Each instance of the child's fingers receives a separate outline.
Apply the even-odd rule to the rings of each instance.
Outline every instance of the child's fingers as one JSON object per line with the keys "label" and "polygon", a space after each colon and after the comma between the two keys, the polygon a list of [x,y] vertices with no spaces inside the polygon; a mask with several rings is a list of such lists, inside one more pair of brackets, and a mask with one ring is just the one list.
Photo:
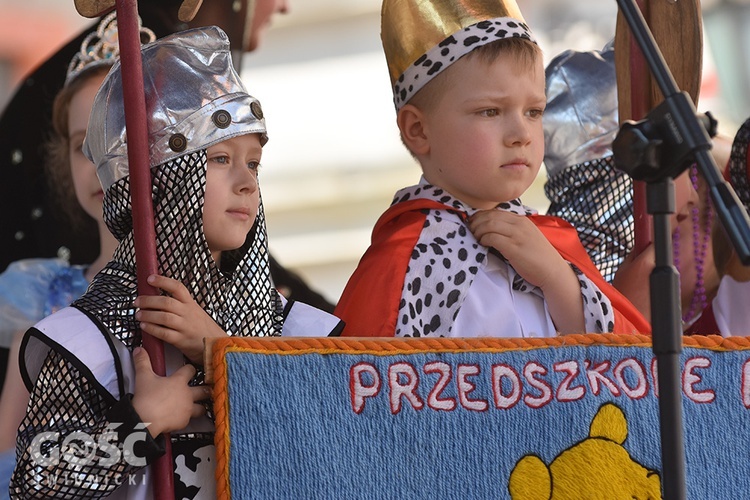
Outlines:
{"label": "child's fingers", "polygon": [[142,331],[158,339],[171,345],[175,345],[179,341],[181,337],[177,331],[153,323],[145,322],[140,322],[139,325]]}
{"label": "child's fingers", "polygon": [[186,302],[192,300],[192,298],[184,285],[179,281],[160,275],[155,274],[149,276],[148,279],[149,284],[162,290],[168,293],[181,302]]}
{"label": "child's fingers", "polygon": [[168,296],[158,295],[142,295],[137,297],[134,302],[134,306],[140,309],[145,310],[145,309],[178,312],[183,304],[179,299]]}
{"label": "child's fingers", "polygon": [[470,231],[475,232],[476,228],[484,221],[488,218],[484,212],[478,212],[469,218],[467,222],[469,227]]}
{"label": "child's fingers", "polygon": [[511,230],[512,226],[515,222],[515,214],[511,214],[506,212],[496,211],[488,211],[484,212],[479,212],[472,217],[469,221],[469,228],[472,233],[476,235],[477,233],[484,234],[490,232],[507,233]]}
{"label": "child's fingers", "polygon": [[201,404],[197,404],[197,403],[192,405],[191,414],[191,418],[197,418],[202,416],[206,414],[206,408]]}
{"label": "child's fingers", "polygon": [[207,385],[199,385],[190,387],[191,393],[192,393],[193,401],[196,402],[208,400],[211,398],[211,387]]}
{"label": "child's fingers", "polygon": [[200,402],[209,400],[211,396],[211,390],[210,386],[204,385],[190,387],[192,398],[194,403],[191,410],[191,418],[196,418],[206,414],[206,407],[202,404]]}
{"label": "child's fingers", "polygon": [[511,224],[507,224],[496,220],[487,220],[478,222],[472,227],[469,228],[474,237],[484,246],[492,246],[484,241],[487,236],[494,236],[500,238],[512,238],[514,234],[513,229]]}
{"label": "child's fingers", "polygon": [[135,313],[135,319],[140,322],[151,323],[166,328],[177,330],[179,330],[183,323],[183,318],[179,315],[175,313],[162,310],[141,309]]}
{"label": "child's fingers", "polygon": [[141,347],[137,347],[133,352],[134,367],[136,372],[136,376],[150,375],[153,376],[154,374],[149,356],[147,352]]}
{"label": "child's fingers", "polygon": [[478,222],[495,219],[508,221],[521,216],[507,211],[498,210],[492,209],[494,210],[483,210],[477,212],[469,218],[469,225],[473,222]]}
{"label": "child's fingers", "polygon": [[189,382],[196,374],[196,368],[189,364],[186,364],[174,372],[171,376],[180,379],[184,379],[185,383]]}
{"label": "child's fingers", "polygon": [[512,246],[513,240],[507,236],[496,233],[490,232],[485,234],[475,236],[480,244],[486,247],[495,249],[507,258],[511,257],[505,254]]}

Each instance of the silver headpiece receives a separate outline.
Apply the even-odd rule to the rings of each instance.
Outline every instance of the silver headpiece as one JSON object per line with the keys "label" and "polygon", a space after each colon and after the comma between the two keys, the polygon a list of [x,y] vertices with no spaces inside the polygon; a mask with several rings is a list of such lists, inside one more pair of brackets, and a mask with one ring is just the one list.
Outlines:
{"label": "silver headpiece", "polygon": [[[116,17],[116,12],[113,11],[100,22],[95,32],[89,33],[82,42],[80,50],[73,56],[68,68],[65,82],[66,86],[84,71],[101,66],[113,65],[119,56],[118,31]],[[152,30],[142,27],[139,20],[141,43],[149,43],[155,40],[156,36]]]}
{"label": "silver headpiece", "polygon": [[546,68],[547,104],[543,119],[545,139],[545,165],[550,178],[567,167],[612,155],[611,144],[618,130],[618,106],[613,44],[609,43],[601,52],[596,51],[586,52],[566,51],[555,57]]}
{"label": "silver headpiece", "polygon": [[[216,26],[188,30],[165,37],[142,47],[142,58],[149,138],[151,168],[233,137],[251,133],[261,133],[261,145],[267,141],[266,128],[260,102],[248,94],[232,63],[228,36]],[[84,153],[97,167],[97,173],[105,191],[115,182],[129,175],[125,126],[122,72],[118,61],[106,77],[96,97],[84,144]]]}

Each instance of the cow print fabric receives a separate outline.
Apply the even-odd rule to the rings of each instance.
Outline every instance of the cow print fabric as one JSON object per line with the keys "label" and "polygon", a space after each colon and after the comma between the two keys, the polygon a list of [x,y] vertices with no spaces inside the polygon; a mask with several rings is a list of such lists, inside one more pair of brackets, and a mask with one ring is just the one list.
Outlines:
{"label": "cow print fabric", "polygon": [[[446,206],[444,210],[426,210],[423,229],[412,253],[407,269],[400,302],[396,336],[413,337],[435,337],[452,336],[452,327],[476,275],[486,264],[490,253],[507,263],[506,259],[497,251],[481,245],[469,230],[466,222],[469,217],[477,212],[438,187],[428,184],[423,180],[421,184],[400,190],[394,197],[393,204],[415,199],[427,199],[439,202]],[[584,306],[586,332],[610,332],[614,327],[614,316],[610,301],[587,276],[571,264],[579,280]],[[543,297],[539,288],[527,282],[508,265],[513,291],[521,293],[531,293]],[[537,213],[517,199],[498,205],[497,209],[523,216]]]}
{"label": "cow print fabric", "polygon": [[536,43],[529,28],[525,23],[513,18],[503,17],[478,22],[463,29],[448,37],[416,60],[412,65],[407,68],[394,85],[394,103],[397,110],[405,104],[428,82],[443,71],[453,63],[476,48],[494,41],[507,38],[519,37],[524,38]]}

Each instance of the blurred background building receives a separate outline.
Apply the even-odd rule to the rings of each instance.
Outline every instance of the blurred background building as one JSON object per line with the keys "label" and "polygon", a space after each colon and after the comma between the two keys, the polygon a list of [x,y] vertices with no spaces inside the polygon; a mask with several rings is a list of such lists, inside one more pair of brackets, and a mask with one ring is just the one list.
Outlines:
{"label": "blurred background building", "polygon": [[[335,302],[364,250],[377,217],[387,208],[396,189],[418,182],[420,170],[400,143],[384,57],[380,48],[379,0],[290,0],[290,14],[277,17],[259,51],[244,55],[241,74],[250,92],[263,102],[270,138],[264,152],[261,180],[272,252],[282,264],[295,270],[330,300]],[[699,111],[711,110],[720,120],[720,129],[730,135],[750,113],[748,53],[750,34],[744,27],[750,22],[750,1],[716,0],[704,3],[704,76]],[[71,0],[0,0],[0,107],[4,106],[25,74],[92,22],[78,16]],[[614,36],[617,6],[615,0],[517,0],[545,54],[545,63],[562,51],[599,49]],[[543,169],[525,202],[543,212],[548,207],[542,191],[545,178]]]}

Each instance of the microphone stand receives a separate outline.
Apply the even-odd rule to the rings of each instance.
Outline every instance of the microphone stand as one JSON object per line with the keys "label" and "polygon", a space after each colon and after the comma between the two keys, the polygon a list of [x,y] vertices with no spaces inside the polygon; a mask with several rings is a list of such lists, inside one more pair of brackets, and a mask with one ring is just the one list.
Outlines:
{"label": "microphone stand", "polygon": [[672,240],[669,216],[675,209],[673,179],[695,162],[709,186],[709,190],[716,212],[742,263],[750,266],[750,219],[733,190],[724,180],[709,151],[711,147],[710,137],[716,134],[716,122],[709,113],[698,115],[688,94],[679,90],[659,50],[635,0],[617,0],[618,6],[642,52],[665,99],[640,122],[627,121],[612,143],[616,166],[635,179],[647,181],[647,210],[652,214],[656,263],[649,282],[652,318],[653,351],[656,358],[658,375],[663,497],[668,500],[686,499],[685,462],[682,409],[681,366],[682,338],[679,275],[673,265]]}

